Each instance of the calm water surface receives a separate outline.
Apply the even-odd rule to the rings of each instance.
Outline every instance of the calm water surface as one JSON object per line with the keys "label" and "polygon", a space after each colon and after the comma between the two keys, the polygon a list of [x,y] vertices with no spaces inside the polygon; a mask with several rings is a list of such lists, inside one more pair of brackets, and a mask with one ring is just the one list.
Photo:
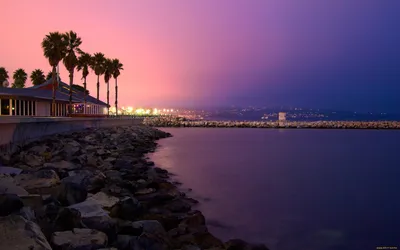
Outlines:
{"label": "calm water surface", "polygon": [[400,131],[354,130],[287,130],[241,129],[177,128],[162,129],[169,132],[175,137],[159,141],[160,147],[151,157],[157,165],[175,173],[177,179],[184,183],[183,188],[193,188],[192,196],[202,201],[199,208],[205,215],[208,221],[210,230],[216,235],[226,240],[230,238],[241,238],[253,242],[262,242],[273,250],[322,250],[351,249],[374,250],[380,246],[395,246],[400,248]]}

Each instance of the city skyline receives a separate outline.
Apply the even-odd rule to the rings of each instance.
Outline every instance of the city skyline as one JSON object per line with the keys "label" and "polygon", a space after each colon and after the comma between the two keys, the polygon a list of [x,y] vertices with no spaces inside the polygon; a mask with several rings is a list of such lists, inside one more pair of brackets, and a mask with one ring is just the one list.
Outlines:
{"label": "city skyline", "polygon": [[[3,12],[0,21],[5,24],[0,53],[0,66],[5,67],[10,75],[18,68],[24,68],[28,74],[38,67],[47,73],[50,69],[39,44],[48,32],[74,30],[83,38],[82,49],[90,53],[103,52],[108,57],[120,59],[125,68],[120,77],[120,106],[210,107],[235,105],[242,106],[293,106],[377,112],[400,112],[400,99],[398,95],[400,88],[400,34],[395,28],[400,19],[397,14],[400,10],[400,2],[380,2],[368,0],[360,4],[341,1],[326,3],[310,0],[300,3],[293,1],[239,1],[214,1],[188,2],[184,1],[162,2],[121,1],[117,4],[105,1],[66,2],[56,1],[42,1],[38,2],[2,0]],[[88,90],[95,94],[95,75],[91,72],[88,79]],[[101,79],[100,96],[104,101],[106,94],[104,80]],[[64,66],[60,65],[61,78],[67,81],[68,75]],[[75,73],[75,83],[81,84],[80,73]],[[73,20],[63,16],[73,13]]]}

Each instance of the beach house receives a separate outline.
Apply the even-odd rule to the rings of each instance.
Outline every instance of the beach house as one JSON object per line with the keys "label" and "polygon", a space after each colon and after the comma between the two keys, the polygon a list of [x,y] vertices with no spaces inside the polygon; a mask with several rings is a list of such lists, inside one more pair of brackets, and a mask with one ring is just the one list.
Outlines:
{"label": "beach house", "polygon": [[[0,116],[37,116],[42,117],[51,116],[52,102],[53,93],[52,92],[52,81],[51,79],[41,84],[36,86],[25,88],[0,88]],[[64,116],[83,117],[100,117],[107,116],[107,104],[89,95],[86,95],[86,106],[85,103],[85,96],[83,92],[73,88],[72,103],[72,113],[68,115],[69,101],[69,85],[59,80],[59,83],[56,89],[55,102],[55,116],[60,117]]]}

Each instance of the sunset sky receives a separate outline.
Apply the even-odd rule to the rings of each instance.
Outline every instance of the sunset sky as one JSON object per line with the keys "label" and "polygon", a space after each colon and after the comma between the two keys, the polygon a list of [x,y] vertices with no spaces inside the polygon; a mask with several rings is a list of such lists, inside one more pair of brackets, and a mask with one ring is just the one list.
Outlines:
{"label": "sunset sky", "polygon": [[[6,68],[11,76],[14,70],[20,67],[29,73],[38,67],[46,73],[51,69],[41,50],[41,41],[48,32],[75,30],[83,40],[82,49],[90,53],[103,52],[107,57],[120,59],[125,68],[119,79],[121,105],[164,107],[193,107],[235,105],[287,105],[318,108],[329,108],[349,110],[400,112],[400,0],[338,0],[332,1],[310,0],[144,0],[118,0],[114,1],[90,0],[49,1],[45,0],[0,0],[1,45],[0,50],[0,65]],[[94,95],[96,79],[92,71],[88,80],[88,88]],[[105,100],[106,88],[102,77],[100,88],[101,98]],[[68,83],[68,74],[61,64],[61,78]],[[75,83],[81,83],[81,72],[75,74]],[[111,89],[111,103],[114,103],[114,80]]]}

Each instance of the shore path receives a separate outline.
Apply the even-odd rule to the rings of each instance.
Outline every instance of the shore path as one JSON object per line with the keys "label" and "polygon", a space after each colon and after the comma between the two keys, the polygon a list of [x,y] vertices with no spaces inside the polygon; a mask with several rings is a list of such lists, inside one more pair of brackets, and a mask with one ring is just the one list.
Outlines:
{"label": "shore path", "polygon": [[194,209],[198,202],[180,190],[176,183],[171,182],[168,171],[152,166],[155,164],[146,158],[146,153],[155,151],[157,145],[155,141],[172,135],[156,129],[144,126],[84,130],[70,134],[56,135],[30,143],[11,155],[6,154],[0,155],[0,243],[0,249],[91,249],[154,250],[175,249],[196,250],[200,249],[257,250],[268,249],[263,245],[250,244],[237,239],[224,242],[212,235],[207,229],[206,220],[201,212]]}

